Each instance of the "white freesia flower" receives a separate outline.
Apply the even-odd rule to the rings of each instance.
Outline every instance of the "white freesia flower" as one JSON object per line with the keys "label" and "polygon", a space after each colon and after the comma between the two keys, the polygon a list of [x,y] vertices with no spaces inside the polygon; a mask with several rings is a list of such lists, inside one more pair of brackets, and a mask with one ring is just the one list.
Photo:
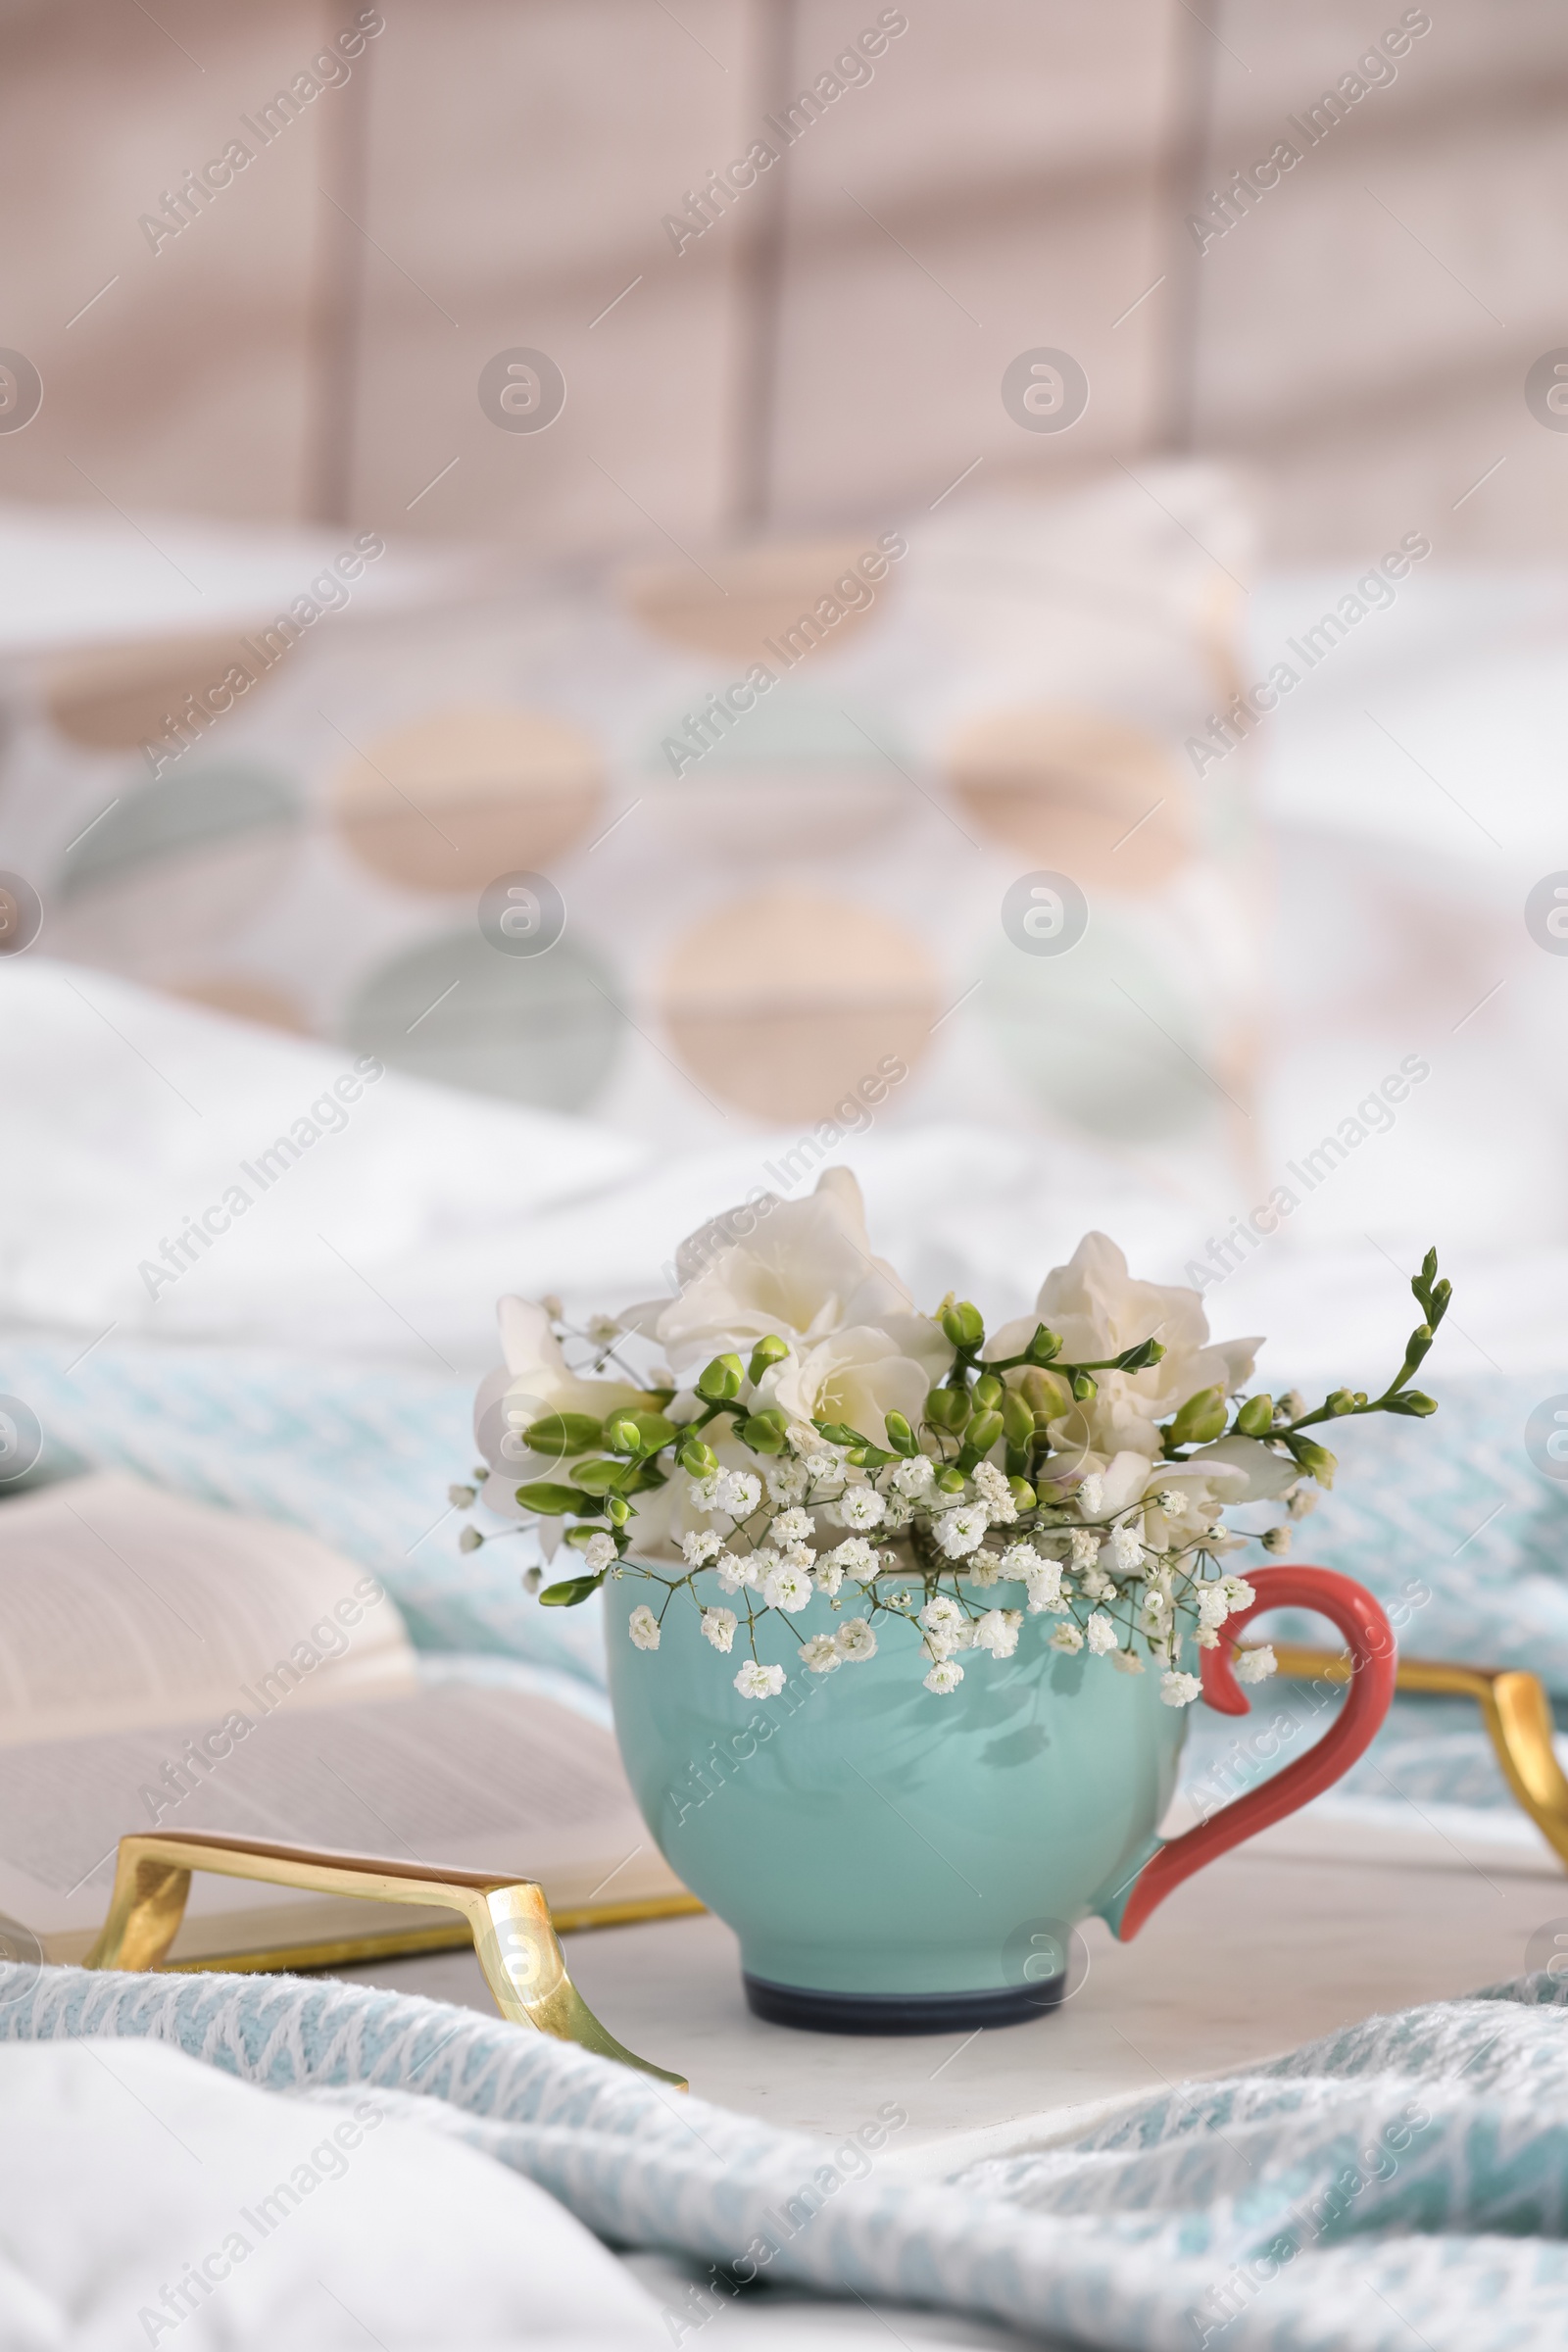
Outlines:
{"label": "white freesia flower", "polygon": [[[620,1409],[656,1410],[657,1398],[623,1381],[582,1377],[569,1370],[545,1303],[507,1296],[498,1302],[498,1316],[504,1364],[483,1380],[475,1397],[474,1434],[491,1473],[482,1492],[486,1508],[514,1521],[526,1515],[514,1499],[517,1485],[562,1475],[562,1456],[536,1454],[524,1442],[525,1429],[555,1413],[578,1413],[599,1419]],[[560,1538],[560,1525],[542,1530],[551,1552]]]}
{"label": "white freesia flower", "polygon": [[877,1639],[868,1621],[863,1618],[851,1618],[837,1628],[834,1638],[835,1645],[846,1662],[864,1662],[874,1656],[877,1650]]}
{"label": "white freesia flower", "polygon": [[1062,1450],[1087,1446],[1107,1455],[1129,1448],[1153,1459],[1161,1451],[1156,1424],[1167,1419],[1193,1395],[1214,1385],[1230,1396],[1250,1379],[1258,1340],[1212,1343],[1200,1294],[1190,1288],[1159,1286],[1131,1278],[1123,1252],[1103,1234],[1092,1233],[1082,1241],[1069,1263],[1046,1276],[1032,1315],[1003,1327],[988,1340],[985,1352],[991,1358],[1021,1353],[1040,1322],[1062,1336],[1062,1361],[1097,1363],[1151,1338],[1157,1339],[1166,1351],[1160,1363],[1139,1373],[1099,1372],[1097,1397],[1052,1425],[1053,1442]]}
{"label": "white freesia flower", "polygon": [[661,1628],[651,1608],[645,1604],[640,1604],[631,1611],[628,1621],[628,1634],[634,1645],[645,1650],[657,1650],[660,1645]]}
{"label": "white freesia flower", "polygon": [[963,1668],[952,1657],[943,1657],[936,1661],[924,1678],[924,1686],[928,1690],[940,1694],[950,1693],[963,1679]]}
{"label": "white freesia flower", "polygon": [[819,1675],[833,1671],[843,1663],[843,1656],[832,1638],[824,1635],[812,1636],[801,1648],[800,1657],[809,1671]]}
{"label": "white freesia flower", "polygon": [[775,1665],[765,1666],[754,1660],[747,1660],[733,1679],[733,1686],[744,1697],[766,1698],[776,1695],[782,1690],[785,1678],[782,1667]]}
{"label": "white freesia flower", "polygon": [[1184,1707],[1191,1704],[1201,1694],[1201,1685],[1200,1677],[1171,1669],[1162,1676],[1160,1686],[1160,1696],[1163,1703],[1172,1707]]}
{"label": "white freesia flower", "polygon": [[921,1328],[912,1317],[899,1333],[863,1324],[849,1325],[802,1347],[797,1353],[768,1368],[758,1388],[758,1399],[803,1419],[845,1424],[880,1446],[887,1445],[886,1414],[895,1409],[915,1425],[922,1417],[926,1396],[954,1351],[935,1323]]}
{"label": "white freesia flower", "polygon": [[737,1624],[735,1612],[720,1606],[704,1606],[701,1621],[703,1634],[717,1651],[726,1653],[731,1650]]}
{"label": "white freesia flower", "polygon": [[744,1353],[760,1339],[776,1335],[802,1349],[854,1326],[869,1326],[912,1341],[920,1331],[946,1370],[954,1353],[937,1327],[917,1312],[910,1295],[892,1267],[872,1254],[858,1184],[846,1167],[824,1169],[811,1196],[792,1203],[771,1195],[716,1218],[682,1243],[676,1256],[678,1297],[628,1311],[622,1324],[654,1334],[677,1368],[701,1364],[728,1348]]}
{"label": "white freesia flower", "polygon": [[958,1505],[941,1515],[934,1524],[937,1539],[944,1552],[951,1558],[962,1558],[978,1549],[990,1524],[985,1507],[977,1502]]}

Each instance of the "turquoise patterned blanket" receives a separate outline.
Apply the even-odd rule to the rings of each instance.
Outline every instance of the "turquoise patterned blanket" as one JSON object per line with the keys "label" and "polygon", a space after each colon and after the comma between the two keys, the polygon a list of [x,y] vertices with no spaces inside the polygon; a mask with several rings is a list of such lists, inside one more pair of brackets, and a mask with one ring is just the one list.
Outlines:
{"label": "turquoise patterned blanket", "polygon": [[688,2254],[717,2301],[776,2278],[837,2295],[947,2307],[1094,2345],[1156,2352],[1528,2352],[1564,2342],[1568,2281],[1568,1992],[1544,1974],[1360,2025],[1243,2075],[1176,2086],[1070,2141],[912,2183],[891,2177],[886,2124],[834,2145],[689,2100],[586,2053],[472,2013],[354,1985],[256,1978],[95,1976],[77,1970],[0,1968],[0,2041],[113,2034],[151,2036],[275,2092],[329,2100],[356,2084],[528,2176],[611,2243]]}

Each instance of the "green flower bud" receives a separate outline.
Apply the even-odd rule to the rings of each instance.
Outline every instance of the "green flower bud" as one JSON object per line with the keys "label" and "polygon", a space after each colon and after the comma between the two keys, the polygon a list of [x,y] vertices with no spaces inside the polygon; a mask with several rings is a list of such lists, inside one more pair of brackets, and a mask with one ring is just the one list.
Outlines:
{"label": "green flower bud", "polygon": [[755,1452],[766,1455],[777,1455],[785,1449],[787,1423],[785,1415],[774,1407],[751,1416],[741,1426],[739,1433],[744,1443]]}
{"label": "green flower bud", "polygon": [[1340,1416],[1355,1410],[1356,1400],[1354,1394],[1347,1389],[1341,1388],[1330,1395],[1325,1400],[1331,1415]]}
{"label": "green flower bud", "polygon": [[714,1358],[707,1365],[695,1384],[697,1394],[709,1402],[721,1402],[731,1400],[737,1396],[746,1375],[738,1354],[727,1352]]}
{"label": "green flower bud", "polygon": [[1042,1324],[1037,1326],[1025,1351],[1031,1362],[1037,1364],[1046,1363],[1058,1354],[1063,1344],[1060,1336]]}
{"label": "green flower bud", "polygon": [[1243,1434],[1254,1438],[1266,1436],[1272,1427],[1274,1409],[1272,1396],[1265,1394],[1249,1398],[1240,1408],[1236,1417],[1236,1427]]}
{"label": "green flower bud", "polygon": [[920,1450],[917,1437],[906,1417],[896,1410],[886,1413],[885,1420],[888,1443],[894,1451],[906,1458],[913,1458]]}
{"label": "green flower bud", "polygon": [[545,1588],[538,1596],[543,1605],[567,1607],[579,1605],[599,1590],[605,1580],[604,1572],[561,1581]]}
{"label": "green flower bud", "polygon": [[770,1366],[788,1356],[790,1352],[789,1345],[776,1335],[768,1335],[757,1343],[751,1354],[747,1376],[754,1385],[760,1381]]}
{"label": "green flower bud", "polygon": [[569,1513],[594,1517],[602,1512],[603,1506],[599,1498],[573,1486],[544,1480],[519,1486],[515,1491],[515,1498],[523,1508],[541,1515],[557,1517]]}
{"label": "green flower bud", "polygon": [[956,1348],[972,1350],[978,1348],[985,1336],[984,1320],[972,1302],[961,1301],[944,1308],[940,1320],[944,1333]]}
{"label": "green flower bud", "polygon": [[1325,1447],[1301,1436],[1290,1438],[1290,1449],[1303,1470],[1325,1489],[1332,1488],[1337,1467],[1337,1457]]}
{"label": "green flower bud", "polygon": [[939,1388],[931,1390],[926,1401],[925,1418],[934,1427],[955,1435],[961,1430],[970,1417],[971,1401],[966,1389],[951,1388]]}
{"label": "green flower bud", "polygon": [[1007,1390],[1003,1393],[1000,1408],[1004,1429],[1009,1446],[1020,1448],[1032,1446],[1035,1425],[1035,1414],[1025,1396],[1018,1390]]}
{"label": "green flower bud", "polygon": [[964,1452],[979,1461],[1004,1435],[1004,1424],[1001,1413],[993,1409],[976,1414],[969,1424],[965,1434]]}
{"label": "green flower bud", "polygon": [[1386,1409],[1407,1417],[1427,1417],[1439,1409],[1437,1400],[1418,1391],[1407,1391],[1389,1399]]}
{"label": "green flower bud", "polygon": [[1207,1445],[1223,1434],[1227,1418],[1226,1400],[1223,1390],[1217,1386],[1211,1386],[1193,1394],[1181,1407],[1167,1431],[1168,1441],[1173,1445]]}
{"label": "green flower bud", "polygon": [[676,1425],[660,1412],[638,1411],[627,1416],[636,1430],[640,1450],[653,1454],[674,1441],[678,1434]]}
{"label": "green flower bud", "polygon": [[1039,1497],[1034,1487],[1020,1475],[1008,1478],[1007,1484],[1016,1507],[1021,1514],[1035,1508]]}
{"label": "green flower bud", "polygon": [[1000,1403],[1004,1391],[1002,1380],[992,1373],[984,1373],[977,1380],[971,1393],[973,1404],[976,1410],[988,1410],[996,1408]]}
{"label": "green flower bud", "polygon": [[1134,1372],[1156,1365],[1167,1351],[1156,1339],[1150,1337],[1125,1350],[1116,1360],[1118,1368],[1126,1372]]}
{"label": "green flower bud", "polygon": [[612,1525],[618,1529],[624,1527],[632,1514],[631,1507],[622,1494],[612,1494],[607,1498],[607,1513]]}
{"label": "green flower bud", "polygon": [[589,1451],[603,1443],[603,1424],[593,1416],[570,1412],[555,1412],[542,1417],[523,1431],[524,1442],[534,1452],[557,1457],[565,1457]]}
{"label": "green flower bud", "polygon": [[610,1451],[626,1456],[634,1455],[642,1450],[642,1440],[635,1415],[627,1410],[611,1415],[605,1425],[604,1443]]}
{"label": "green flower bud", "polygon": [[619,1486],[628,1474],[628,1466],[624,1461],[601,1457],[578,1463],[573,1470],[574,1483],[589,1494],[604,1495]]}
{"label": "green flower bud", "polygon": [[677,1457],[678,1463],[694,1477],[701,1479],[710,1476],[718,1467],[718,1459],[712,1449],[700,1438],[692,1437],[687,1439],[678,1448]]}
{"label": "green flower bud", "polygon": [[1074,1375],[1072,1382],[1072,1396],[1077,1402],[1091,1402],[1098,1395],[1098,1383],[1088,1372],[1080,1372]]}
{"label": "green flower bud", "polygon": [[1022,1377],[1020,1393],[1031,1408],[1036,1429],[1043,1430],[1049,1422],[1064,1417],[1072,1409],[1073,1392],[1070,1381],[1059,1373],[1031,1368]]}
{"label": "green flower bud", "polygon": [[953,1466],[949,1466],[939,1472],[934,1482],[935,1491],[950,1494],[961,1494],[966,1482],[962,1473]]}

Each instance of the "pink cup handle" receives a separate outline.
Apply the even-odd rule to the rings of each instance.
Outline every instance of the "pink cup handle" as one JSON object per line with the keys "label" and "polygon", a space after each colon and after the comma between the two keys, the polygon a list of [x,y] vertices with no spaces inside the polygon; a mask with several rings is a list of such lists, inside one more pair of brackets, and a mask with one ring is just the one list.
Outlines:
{"label": "pink cup handle", "polygon": [[1305,1563],[1248,1572],[1257,1598],[1250,1608],[1226,1621],[1219,1647],[1200,1652],[1204,1701],[1221,1714],[1246,1715],[1251,1704],[1235,1678],[1231,1654],[1233,1643],[1257,1614],[1285,1605],[1301,1606],[1331,1619],[1345,1637],[1350,1653],[1351,1673],[1346,1704],[1322,1740],[1266,1783],[1243,1794],[1205,1821],[1160,1847],[1138,1877],[1114,1930],[1121,1940],[1129,1940],[1176,1886],[1221,1854],[1308,1802],[1336,1782],[1366,1749],[1386,1717],[1396,1686],[1396,1650],[1393,1629],[1377,1600],[1359,1585],[1336,1572]]}

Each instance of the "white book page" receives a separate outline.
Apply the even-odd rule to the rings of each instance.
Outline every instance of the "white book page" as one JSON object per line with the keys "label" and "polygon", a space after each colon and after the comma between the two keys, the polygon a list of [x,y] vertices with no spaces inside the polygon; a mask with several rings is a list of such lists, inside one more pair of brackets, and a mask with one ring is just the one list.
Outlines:
{"label": "white book page", "polygon": [[204,1505],[115,1473],[82,1478],[0,1504],[0,1747],[194,1718],[218,1724],[234,1708],[257,1717],[285,1698],[291,1709],[366,1693],[413,1690],[416,1682],[414,1652],[398,1610],[376,1580],[305,1532]]}
{"label": "white book page", "polygon": [[[0,1751],[0,1910],[45,1936],[98,1925],[106,1913],[118,1839],[134,1831],[200,1831],[380,1854],[404,1861],[510,1871],[542,1880],[556,1904],[631,1898],[675,1885],[641,1821],[611,1734],[572,1711],[534,1694],[448,1684],[407,1697],[354,1701],[327,1711],[285,1704],[201,1769],[203,1726],[177,1724]],[[191,1912],[264,1910],[278,1900],[275,1890],[199,1875],[193,1882]],[[377,1906],[367,1903],[357,1924],[368,1935],[381,1925]]]}

